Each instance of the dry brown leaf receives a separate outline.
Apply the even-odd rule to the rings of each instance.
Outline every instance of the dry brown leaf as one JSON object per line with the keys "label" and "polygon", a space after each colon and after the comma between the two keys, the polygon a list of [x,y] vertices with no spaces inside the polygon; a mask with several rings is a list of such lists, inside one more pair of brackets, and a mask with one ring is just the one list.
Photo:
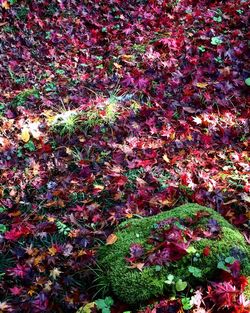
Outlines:
{"label": "dry brown leaf", "polygon": [[145,263],[132,263],[132,265],[128,268],[135,269],[139,269],[137,270],[142,271],[143,267],[144,267]]}

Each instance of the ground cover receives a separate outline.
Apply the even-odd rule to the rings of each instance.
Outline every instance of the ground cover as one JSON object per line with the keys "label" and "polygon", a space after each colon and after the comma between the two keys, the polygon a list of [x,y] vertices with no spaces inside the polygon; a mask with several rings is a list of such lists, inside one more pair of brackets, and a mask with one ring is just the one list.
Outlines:
{"label": "ground cover", "polygon": [[[96,257],[101,246],[115,241],[115,229],[123,222],[155,215],[189,202],[211,207],[240,231],[249,246],[250,241],[249,230],[249,98],[250,73],[247,40],[249,8],[249,1],[119,1],[54,1],[29,1],[1,0],[0,47],[1,92],[0,101],[0,312],[75,312],[86,305],[84,313],[97,310],[119,312],[131,310],[113,295],[99,293],[93,282],[97,274]],[[241,266],[232,260],[219,264],[221,275],[187,293],[182,290],[176,299],[165,298],[153,299],[141,312],[234,312],[248,312],[249,303],[243,293],[247,281],[236,269],[233,274],[227,269]]]}

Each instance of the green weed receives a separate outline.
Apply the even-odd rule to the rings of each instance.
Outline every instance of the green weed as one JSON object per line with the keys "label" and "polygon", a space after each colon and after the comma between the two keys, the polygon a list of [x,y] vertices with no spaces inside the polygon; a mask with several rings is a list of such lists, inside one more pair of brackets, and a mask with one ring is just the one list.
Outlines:
{"label": "green weed", "polygon": [[19,93],[19,94],[14,97],[10,104],[10,105],[14,107],[23,106],[26,102],[30,96],[33,96],[38,99],[40,97],[39,92],[36,88],[31,88],[33,89],[26,89],[20,92]]}

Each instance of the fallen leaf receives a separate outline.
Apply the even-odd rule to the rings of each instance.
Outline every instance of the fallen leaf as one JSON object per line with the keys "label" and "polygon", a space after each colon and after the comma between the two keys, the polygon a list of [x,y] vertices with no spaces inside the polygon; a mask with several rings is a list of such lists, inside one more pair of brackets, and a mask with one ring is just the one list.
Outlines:
{"label": "fallen leaf", "polygon": [[111,245],[115,243],[118,239],[118,238],[115,234],[111,234],[107,237],[106,241],[106,245]]}
{"label": "fallen leaf", "polygon": [[208,85],[208,83],[197,83],[196,86],[200,88],[206,88]]}
{"label": "fallen leaf", "polygon": [[10,9],[10,3],[9,5],[8,1],[4,1],[3,3],[2,1],[2,8],[6,9],[6,10]]}
{"label": "fallen leaf", "polygon": [[165,153],[163,156],[163,160],[168,163],[170,162],[170,161],[167,155]]}
{"label": "fallen leaf", "polygon": [[189,113],[195,113],[197,110],[194,108],[185,106],[184,108],[183,106],[183,110]]}
{"label": "fallen leaf", "polygon": [[22,130],[21,134],[21,138],[23,142],[27,143],[30,139],[30,135],[29,130],[27,127],[24,127]]}
{"label": "fallen leaf", "polygon": [[89,303],[82,307],[78,309],[76,313],[90,313],[92,312],[92,308],[96,307],[95,306],[95,302],[90,302],[92,303]]}
{"label": "fallen leaf", "polygon": [[202,124],[202,121],[200,117],[196,116],[197,117],[193,117],[193,120],[197,125]]}
{"label": "fallen leaf", "polygon": [[132,265],[128,268],[135,269],[139,269],[137,270],[142,271],[143,267],[144,267],[145,263],[132,263]]}

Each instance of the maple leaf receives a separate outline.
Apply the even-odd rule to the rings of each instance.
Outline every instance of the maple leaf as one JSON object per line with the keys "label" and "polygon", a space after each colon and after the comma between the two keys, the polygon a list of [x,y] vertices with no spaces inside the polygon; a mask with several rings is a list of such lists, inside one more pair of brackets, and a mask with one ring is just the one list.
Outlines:
{"label": "maple leaf", "polygon": [[13,288],[10,288],[11,294],[15,296],[17,296],[21,294],[23,290],[23,287],[14,286]]}
{"label": "maple leaf", "polygon": [[203,300],[204,297],[203,294],[200,289],[195,291],[193,296],[191,298],[190,304],[191,304],[197,307],[198,310],[200,308],[202,303],[204,303]]}
{"label": "maple leaf", "polygon": [[196,83],[196,86],[200,88],[206,88],[208,85],[208,83]]}
{"label": "maple leaf", "polygon": [[208,293],[207,297],[213,301],[219,308],[228,307],[232,306],[235,302],[236,300],[236,296],[237,296],[239,292],[236,288],[235,286],[228,282],[224,282],[220,283],[211,283],[211,286],[208,286]]}
{"label": "maple leaf", "polygon": [[57,268],[53,268],[50,272],[50,276],[55,280],[56,280],[56,278],[60,276],[63,272],[61,271]]}
{"label": "maple leaf", "polygon": [[201,125],[202,123],[202,119],[200,117],[196,116],[194,118],[193,116],[193,120],[197,125]]}
{"label": "maple leaf", "polygon": [[10,268],[9,271],[11,276],[13,276],[23,278],[27,275],[29,268],[29,267],[25,265],[17,264],[17,266],[13,268]]}

